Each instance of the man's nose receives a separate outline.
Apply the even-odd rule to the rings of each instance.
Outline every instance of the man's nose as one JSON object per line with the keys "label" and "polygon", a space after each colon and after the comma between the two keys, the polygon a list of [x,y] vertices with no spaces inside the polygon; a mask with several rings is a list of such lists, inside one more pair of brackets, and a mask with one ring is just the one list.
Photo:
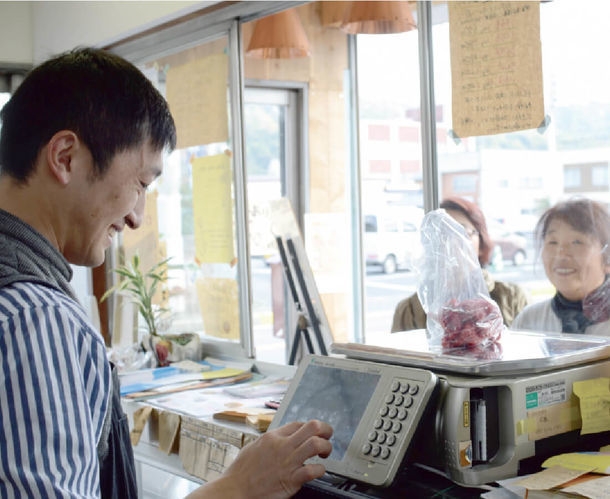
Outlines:
{"label": "man's nose", "polygon": [[146,199],[146,195],[142,193],[139,197],[132,211],[127,214],[125,218],[126,225],[132,229],[137,229],[141,225],[143,218],[145,206]]}

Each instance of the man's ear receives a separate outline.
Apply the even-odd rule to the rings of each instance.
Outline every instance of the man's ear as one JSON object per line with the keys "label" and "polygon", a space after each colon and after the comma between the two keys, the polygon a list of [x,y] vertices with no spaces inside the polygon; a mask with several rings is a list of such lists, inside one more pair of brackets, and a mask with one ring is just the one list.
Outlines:
{"label": "man's ear", "polygon": [[74,167],[73,162],[81,145],[79,138],[75,133],[69,130],[61,130],[53,135],[47,144],[46,157],[50,174],[54,176],[62,185],[66,185],[69,181]]}

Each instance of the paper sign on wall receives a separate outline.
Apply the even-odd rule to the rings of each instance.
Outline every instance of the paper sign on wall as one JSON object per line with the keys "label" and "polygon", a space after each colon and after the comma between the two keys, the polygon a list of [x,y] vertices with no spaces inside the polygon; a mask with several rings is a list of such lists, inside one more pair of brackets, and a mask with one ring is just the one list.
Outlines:
{"label": "paper sign on wall", "polygon": [[234,262],[233,219],[231,188],[231,168],[230,157],[225,154],[196,158],[192,160],[193,204],[196,257],[198,263],[230,263]]}
{"label": "paper sign on wall", "polygon": [[494,1],[490,2],[470,1],[448,2],[449,16],[452,93],[453,134],[460,137],[496,134],[539,127],[544,122],[544,111],[539,2]]}
{"label": "paper sign on wall", "polygon": [[198,297],[206,335],[216,337],[234,340],[239,340],[240,336],[239,323],[238,288],[236,280],[223,278],[206,278],[204,279],[199,279],[196,284]]}
{"label": "paper sign on wall", "polygon": [[166,88],[167,100],[177,128],[177,148],[184,148],[193,146],[227,141],[228,131],[227,83],[228,71],[228,56],[224,54],[216,54],[200,58],[179,66],[172,67],[168,70],[166,80]]}

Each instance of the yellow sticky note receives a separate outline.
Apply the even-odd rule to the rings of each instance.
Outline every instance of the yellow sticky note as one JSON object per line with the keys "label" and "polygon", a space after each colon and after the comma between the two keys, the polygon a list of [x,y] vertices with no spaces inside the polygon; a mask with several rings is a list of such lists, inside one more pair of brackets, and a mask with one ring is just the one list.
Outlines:
{"label": "yellow sticky note", "polygon": [[206,380],[217,379],[225,378],[238,375],[244,372],[244,369],[232,368],[227,367],[217,370],[209,371],[202,373],[202,379]]}
{"label": "yellow sticky note", "polygon": [[547,468],[560,466],[567,469],[605,474],[610,474],[610,454],[594,452],[575,452],[556,455],[549,458],[542,463],[543,467]]}
{"label": "yellow sticky note", "polygon": [[573,382],[573,392],[580,398],[580,408],[582,420],[582,425],[581,434],[585,434],[596,433],[610,430],[610,378],[604,377],[581,381]]}

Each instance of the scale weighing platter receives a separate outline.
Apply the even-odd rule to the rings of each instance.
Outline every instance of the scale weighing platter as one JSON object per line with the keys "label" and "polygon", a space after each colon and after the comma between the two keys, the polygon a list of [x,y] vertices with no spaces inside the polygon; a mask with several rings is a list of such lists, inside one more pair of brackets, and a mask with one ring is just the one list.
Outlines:
{"label": "scale weighing platter", "polygon": [[610,337],[591,336],[576,334],[548,334],[538,332],[505,330],[500,340],[494,347],[478,352],[461,349],[453,349],[444,353],[439,346],[431,345],[425,329],[420,329],[386,334],[375,338],[367,344],[349,343],[333,343],[330,350],[334,354],[343,354],[350,358],[402,365],[469,375],[492,376],[500,376],[537,373],[610,358]]}

